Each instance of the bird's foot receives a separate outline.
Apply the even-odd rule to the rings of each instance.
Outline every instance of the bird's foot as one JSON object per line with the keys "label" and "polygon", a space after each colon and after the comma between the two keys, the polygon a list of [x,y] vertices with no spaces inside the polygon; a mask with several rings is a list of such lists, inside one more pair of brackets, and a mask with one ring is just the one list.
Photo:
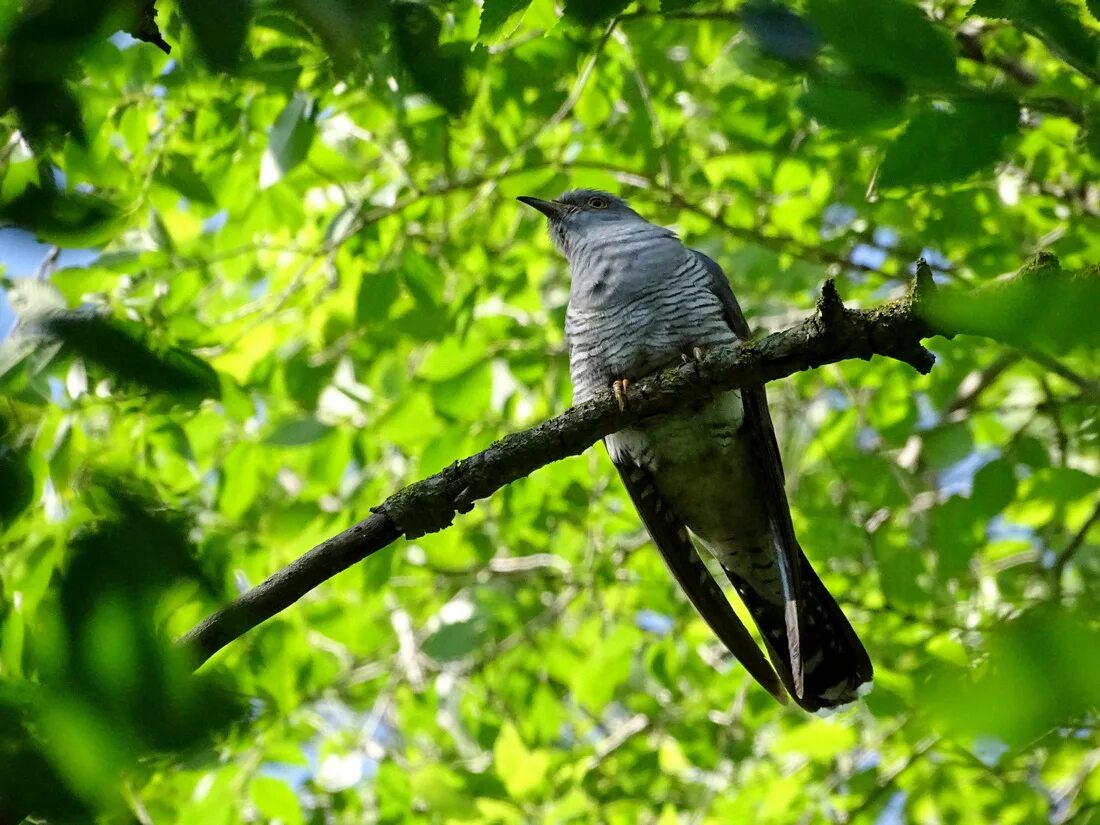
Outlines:
{"label": "bird's foot", "polygon": [[681,357],[684,364],[695,363],[701,361],[705,353],[704,349],[695,345],[690,352],[685,352],[681,353]]}
{"label": "bird's foot", "polygon": [[630,380],[625,378],[615,380],[612,384],[612,390],[619,407],[620,411],[625,411],[626,403],[626,391],[630,385]]}

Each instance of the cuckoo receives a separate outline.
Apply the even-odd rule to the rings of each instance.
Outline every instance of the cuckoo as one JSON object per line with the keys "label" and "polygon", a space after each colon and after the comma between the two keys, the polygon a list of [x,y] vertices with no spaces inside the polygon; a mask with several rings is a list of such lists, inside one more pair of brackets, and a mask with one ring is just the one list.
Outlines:
{"label": "cuckoo", "polygon": [[[780,457],[763,385],[723,392],[701,405],[648,419],[605,438],[606,448],[639,514],[675,579],[715,634],[761,685],[782,702],[788,693],[802,707],[812,711],[848,703],[864,692],[872,677],[872,664],[853,628],[804,555],[794,534]],[[684,246],[674,232],[646,221],[620,198],[599,190],[577,189],[554,200],[518,198],[546,215],[552,240],[568,260],[572,276],[565,328],[575,404],[610,388],[622,406],[629,382],[671,365],[698,358],[709,348],[748,340],[751,331],[723,271],[709,256]],[[755,622],[767,653],[767,658],[738,617],[699,552],[708,553],[727,576]]]}

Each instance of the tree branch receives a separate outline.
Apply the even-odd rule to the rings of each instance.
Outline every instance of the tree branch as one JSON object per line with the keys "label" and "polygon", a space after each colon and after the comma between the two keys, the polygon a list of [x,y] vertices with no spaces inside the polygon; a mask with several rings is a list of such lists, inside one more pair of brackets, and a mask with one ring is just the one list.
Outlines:
{"label": "tree branch", "polygon": [[913,286],[905,296],[876,309],[855,311],[844,306],[832,281],[826,281],[815,313],[791,328],[736,347],[709,351],[700,361],[665,370],[630,385],[625,410],[620,410],[610,391],[533,428],[506,436],[485,450],[392,494],[362,521],[316,547],[228,605],[209,616],[180,640],[200,665],[221,648],[290,605],[323,582],[403,536],[413,539],[448,527],[456,514],[470,511],[476,501],[550,463],[580,453],[600,439],[648,417],[679,409],[723,391],[772,381],[802,371],[845,360],[881,355],[905,362],[922,374],[929,372],[935,359],[920,341],[936,333],[918,314],[918,305],[934,290],[929,267],[921,260]]}
{"label": "tree branch", "polygon": [[132,29],[128,32],[135,38],[155,45],[166,54],[170,54],[171,46],[164,40],[156,21],[157,13],[156,0],[141,0],[141,6]]}

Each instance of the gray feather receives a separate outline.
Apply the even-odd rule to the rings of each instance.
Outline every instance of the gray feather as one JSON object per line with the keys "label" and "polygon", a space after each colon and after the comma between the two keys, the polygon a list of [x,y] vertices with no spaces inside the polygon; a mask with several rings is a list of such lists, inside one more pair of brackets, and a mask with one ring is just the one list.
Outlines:
{"label": "gray feather", "polygon": [[[784,488],[783,471],[763,386],[722,393],[697,407],[650,419],[607,437],[606,446],[657,546],[688,597],[726,645],[764,686],[777,695],[775,671],[798,704],[811,710],[852,700],[858,686],[871,678],[870,662],[849,624],[807,562],[796,540]],[[595,190],[576,190],[553,202],[527,200],[549,216],[552,238],[569,260],[572,279],[566,326],[575,402],[585,401],[621,379],[635,379],[676,363],[695,349],[732,344],[749,338],[750,329],[721,268],[706,255],[686,248],[671,231],[647,222],[618,198]],[[771,670],[738,621],[686,536],[688,529],[720,563],[753,616],[776,671]]]}

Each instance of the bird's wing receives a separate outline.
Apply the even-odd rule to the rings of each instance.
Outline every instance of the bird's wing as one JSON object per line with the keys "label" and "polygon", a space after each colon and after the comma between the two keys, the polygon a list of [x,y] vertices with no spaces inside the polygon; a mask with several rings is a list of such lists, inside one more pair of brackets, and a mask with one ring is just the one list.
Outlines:
{"label": "bird's wing", "polygon": [[[742,434],[752,449],[752,476],[759,480],[761,495],[766,507],[776,554],[784,597],[788,647],[794,693],[797,698],[803,697],[803,667],[800,638],[801,612],[800,572],[802,552],[795,535],[785,491],[783,468],[774,429],[768,408],[765,390],[762,386],[741,388],[741,397],[744,413]],[[721,267],[704,253],[691,250],[710,276],[709,287],[721,302],[727,322],[737,338],[743,341],[751,336],[750,328]]]}
{"label": "bird's wing", "polygon": [[637,510],[670,570],[693,605],[721,641],[759,683],[781,702],[787,701],[782,683],[753,638],[737,616],[719,585],[712,576],[688,536],[686,528],[662,499],[650,472],[619,451],[614,451],[612,459]]}

